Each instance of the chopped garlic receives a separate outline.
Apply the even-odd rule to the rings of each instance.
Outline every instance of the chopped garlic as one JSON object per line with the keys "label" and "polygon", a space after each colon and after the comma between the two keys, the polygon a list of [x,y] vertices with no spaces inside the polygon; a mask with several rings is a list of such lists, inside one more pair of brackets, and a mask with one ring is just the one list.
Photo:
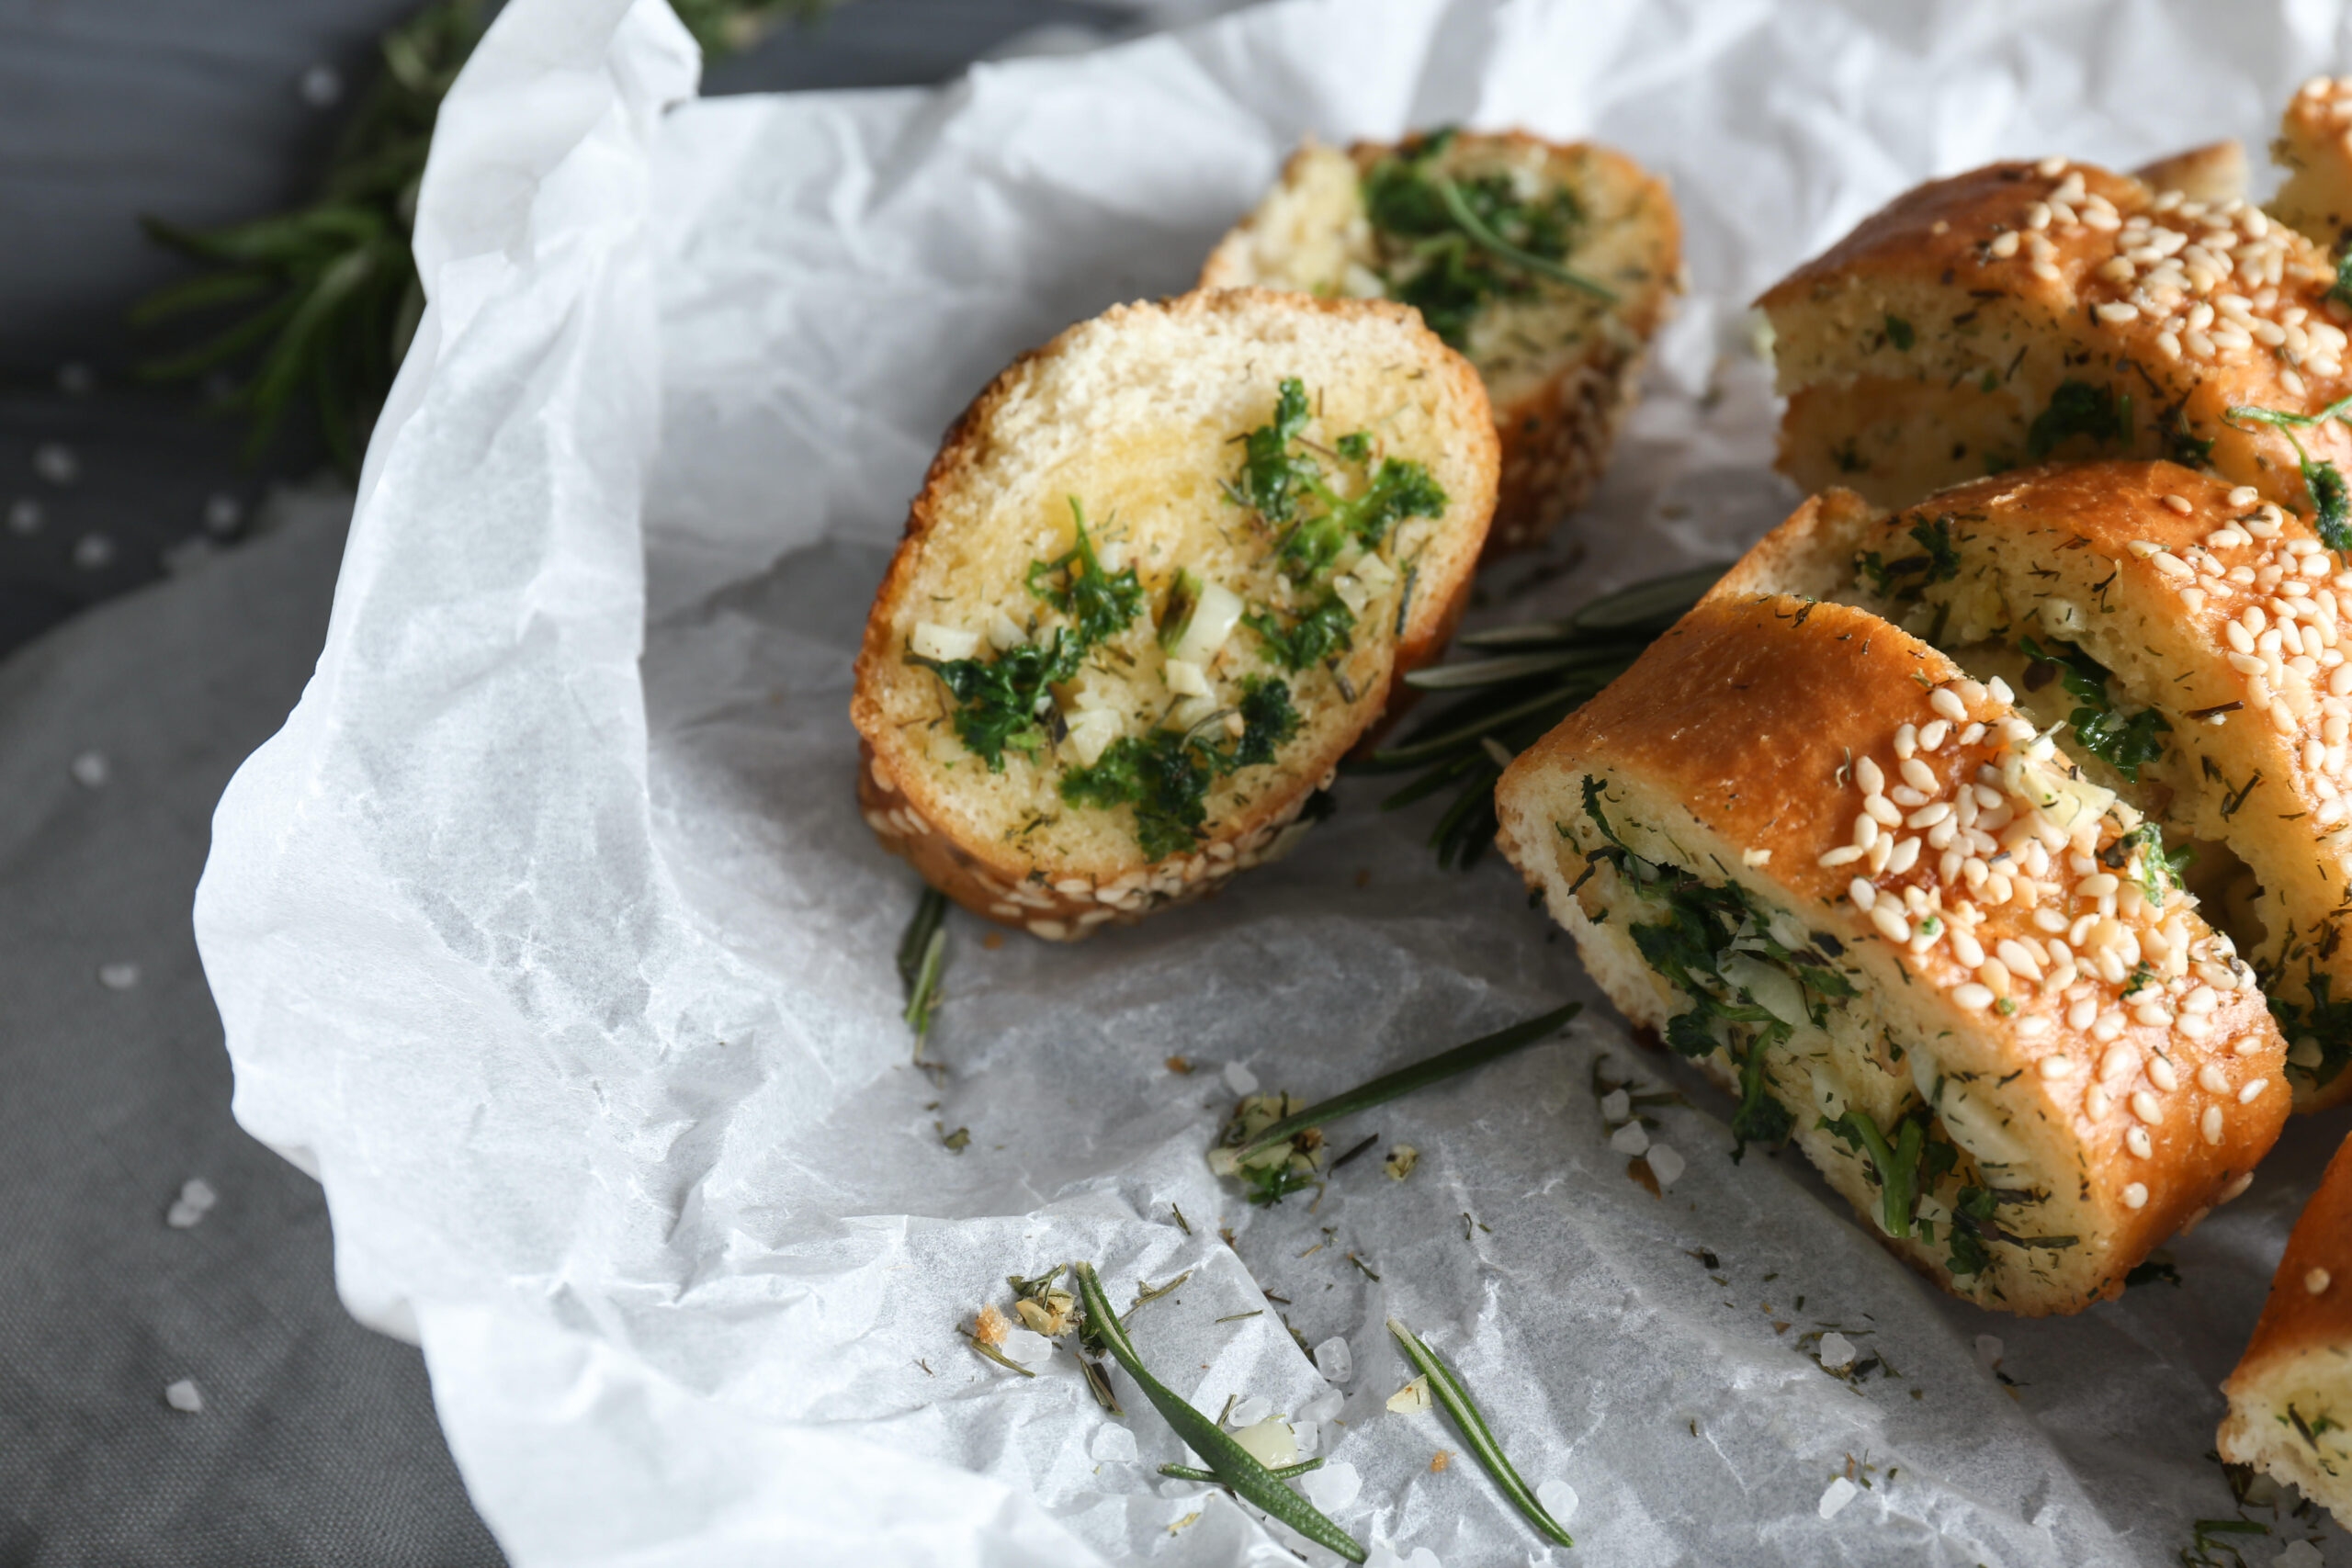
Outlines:
{"label": "chopped garlic", "polygon": [[1370,592],[1355,576],[1342,572],[1332,580],[1332,590],[1352,614],[1361,616],[1370,600]]}
{"label": "chopped garlic", "polygon": [[1019,625],[1001,610],[992,613],[988,627],[988,636],[992,647],[1001,652],[1012,649],[1027,640]]}
{"label": "chopped garlic", "polygon": [[1182,697],[1170,716],[1174,727],[1188,729],[1201,723],[1216,711],[1216,705],[1214,697],[1200,695]]}
{"label": "chopped garlic", "polygon": [[1290,1425],[1278,1416],[1271,1416],[1231,1433],[1235,1441],[1270,1469],[1298,1463],[1298,1450]]}
{"label": "chopped garlic", "polygon": [[1164,672],[1165,683],[1170,692],[1181,696],[1205,697],[1211,694],[1202,668],[1198,664],[1183,660],[1171,658],[1165,662]]}
{"label": "chopped garlic", "polygon": [[1244,602],[1236,594],[1217,582],[1203,583],[1193,613],[1180,638],[1170,652],[1172,658],[1205,668],[1216,657],[1244,614]]}
{"label": "chopped garlic", "polygon": [[1126,547],[1123,541],[1109,539],[1096,541],[1095,555],[1102,570],[1106,574],[1116,573],[1126,565]]}
{"label": "chopped garlic", "polygon": [[1425,1375],[1414,1379],[1400,1389],[1386,1401],[1386,1408],[1393,1413],[1408,1415],[1430,1409],[1433,1404]]}
{"label": "chopped garlic", "polygon": [[977,651],[979,641],[978,634],[953,628],[929,622],[922,622],[915,626],[910,639],[910,645],[913,652],[923,658],[943,661],[949,661],[969,658]]}
{"label": "chopped garlic", "polygon": [[1353,575],[1374,592],[1382,592],[1394,586],[1397,580],[1395,570],[1377,554],[1367,553],[1351,568]]}
{"label": "chopped garlic", "polygon": [[1115,710],[1102,707],[1082,709],[1069,721],[1066,744],[1083,765],[1091,766],[1099,761],[1103,751],[1124,733],[1125,722]]}

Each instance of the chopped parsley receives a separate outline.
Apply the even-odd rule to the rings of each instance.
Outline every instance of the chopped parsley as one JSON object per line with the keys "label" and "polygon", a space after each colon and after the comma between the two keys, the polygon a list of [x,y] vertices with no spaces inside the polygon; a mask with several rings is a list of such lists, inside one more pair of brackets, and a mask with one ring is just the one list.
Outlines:
{"label": "chopped parsley", "polygon": [[1909,352],[1914,345],[1916,334],[1912,324],[1905,319],[1888,313],[1884,319],[1884,328],[1888,340],[1898,352]]}
{"label": "chopped parsley", "polygon": [[[1441,517],[1448,502],[1445,493],[1420,462],[1384,457],[1357,496],[1343,499],[1329,481],[1323,464],[1301,439],[1310,413],[1305,385],[1295,377],[1281,380],[1274,415],[1270,422],[1245,434],[1242,468],[1225,490],[1230,502],[1251,509],[1278,533],[1277,558],[1293,581],[1310,581],[1324,572],[1351,541],[1366,550],[1376,548],[1395,525],[1410,516]],[[1357,467],[1368,466],[1373,449],[1369,436],[1361,432],[1341,437],[1335,457]]]}
{"label": "chopped parsley", "polygon": [[2126,719],[2116,711],[2108,691],[2109,671],[2081,649],[2061,642],[2046,649],[2030,636],[2019,640],[2020,650],[2038,664],[2055,666],[2077,703],[2068,720],[2080,746],[2115,769],[2125,780],[2137,784],[2142,766],[2160,759],[2167,749],[2160,737],[2170,732],[2171,726],[2158,710],[2145,707]]}
{"label": "chopped parsley", "polygon": [[[2315,963],[2308,961],[2303,998],[2296,999],[2284,995],[2283,966],[2280,974],[2259,976],[2271,1011],[2290,1046],[2290,1069],[2307,1076],[2317,1088],[2329,1084],[2352,1060],[2352,999],[2332,999],[2332,976],[2319,972]],[[2294,1051],[2309,1040],[2318,1050],[2319,1061],[2307,1068],[2293,1060]]]}
{"label": "chopped parsley", "polygon": [[2062,443],[2075,436],[2086,437],[2099,445],[2129,446],[2132,435],[2132,399],[2128,393],[2118,395],[2113,389],[2070,378],[2058,385],[2048,406],[2030,425],[2026,441],[2030,461],[2042,461]]}
{"label": "chopped parsley", "polygon": [[1193,849],[1205,827],[1207,793],[1216,780],[1242,767],[1271,764],[1280,746],[1295,735],[1300,723],[1286,685],[1279,680],[1245,678],[1238,711],[1244,730],[1228,749],[1204,738],[1207,722],[1185,731],[1157,729],[1145,737],[1124,736],[1108,746],[1094,764],[1067,771],[1058,786],[1062,798],[1070,804],[1108,808],[1125,806],[1133,809],[1137,840],[1151,861]]}
{"label": "chopped parsley", "polygon": [[1103,571],[1078,499],[1070,498],[1076,537],[1070,549],[1051,561],[1033,561],[1025,577],[1030,592],[1068,617],[1070,625],[1054,628],[1047,641],[1019,644],[992,660],[972,658],[941,661],[909,653],[908,661],[933,669],[958,705],[953,720],[959,739],[994,772],[1001,771],[1006,750],[1035,756],[1046,740],[1039,712],[1051,705],[1047,688],[1073,678],[1091,649],[1130,625],[1142,607],[1145,593],[1132,567],[1112,573]]}
{"label": "chopped parsley", "polygon": [[1572,193],[1563,186],[1540,198],[1522,198],[1507,174],[1455,178],[1436,171],[1434,162],[1457,134],[1451,127],[1418,140],[1380,159],[1363,175],[1361,188],[1365,213],[1382,243],[1382,281],[1388,297],[1415,307],[1431,330],[1453,348],[1465,349],[1471,323],[1491,299],[1532,297],[1543,280],[1563,283],[1611,299],[1613,292],[1564,265],[1583,216]]}
{"label": "chopped parsley", "polygon": [[[1883,595],[1896,592],[1914,593],[1932,583],[1951,581],[1958,577],[1962,563],[1952,540],[1950,515],[1939,515],[1932,519],[1920,519],[1909,529],[1907,536],[1921,547],[1921,553],[1886,561],[1878,551],[1866,552],[1860,559],[1860,570],[1876,592]],[[1922,580],[1915,584],[1905,580],[1917,576]]]}
{"label": "chopped parsley", "polygon": [[1269,656],[1284,669],[1295,671],[1308,668],[1351,647],[1355,616],[1334,592],[1327,592],[1312,608],[1284,626],[1272,613],[1247,613],[1242,621],[1263,640]]}
{"label": "chopped parsley", "polygon": [[[2346,411],[2352,403],[2350,395],[2310,414],[2248,405],[2231,406],[2224,416],[2231,422],[2266,424],[2280,430],[2297,453],[2301,473],[2312,505],[2314,527],[2326,547],[2335,551],[2352,550],[2352,489],[2332,460],[2312,458],[2293,434],[2296,428],[2316,426],[2332,418],[2352,423]],[[2345,274],[2339,262],[2339,286]]]}
{"label": "chopped parsley", "polygon": [[[2160,908],[2169,888],[2182,886],[2186,869],[2194,855],[2193,846],[2186,844],[2169,854],[2165,851],[2161,828],[2154,820],[2143,820],[2140,825],[2117,839],[2099,853],[2098,859],[2112,871],[2132,874],[2151,904]],[[2128,870],[2133,866],[2136,854],[2136,870]]]}

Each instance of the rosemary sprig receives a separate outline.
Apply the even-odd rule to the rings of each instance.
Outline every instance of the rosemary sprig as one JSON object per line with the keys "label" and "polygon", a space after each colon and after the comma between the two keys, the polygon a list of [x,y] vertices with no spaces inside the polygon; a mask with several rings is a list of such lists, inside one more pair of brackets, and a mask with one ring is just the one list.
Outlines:
{"label": "rosemary sprig", "polygon": [[1333,1120],[1383,1104],[1510,1054],[1545,1038],[1581,1011],[1581,1003],[1571,1003],[1533,1019],[1523,1021],[1376,1078],[1270,1124],[1241,1147],[1230,1151],[1236,1161]]}
{"label": "rosemary sprig", "polygon": [[1619,298],[1614,290],[1564,265],[1511,243],[1485,222],[1474,209],[1453,180],[1440,175],[1431,181],[1451,218],[1465,235],[1500,260],[1529,272],[1579,289],[1612,303]]}
{"label": "rosemary sprig", "polygon": [[1350,772],[1416,772],[1417,776],[1382,802],[1384,809],[1398,809],[1443,791],[1453,797],[1430,838],[1442,865],[1466,869],[1482,856],[1498,830],[1492,791],[1506,763],[1631,666],[1651,641],[1688,611],[1726,568],[1710,565],[1644,581],[1595,601],[1566,619],[1498,628],[1460,637],[1459,644],[1487,656],[1410,672],[1405,682],[1418,690],[1463,694]]}
{"label": "rosemary sprig", "polygon": [[1180,1438],[1205,1461],[1212,1478],[1298,1533],[1356,1563],[1364,1562],[1367,1550],[1278,1478],[1223,1428],[1162,1384],[1147,1371],[1105,1296],[1091,1263],[1080,1262],[1071,1266],[1085,1314],[1080,1341],[1088,1348],[1109,1355],[1118,1362]]}
{"label": "rosemary sprig", "polygon": [[939,981],[944,964],[946,934],[944,924],[948,900],[937,888],[926,887],[902,937],[897,954],[897,966],[908,997],[903,1017],[916,1035],[916,1059],[921,1059],[933,1016],[940,1003]]}
{"label": "rosemary sprig", "polygon": [[1430,1393],[1496,1484],[1540,1532],[1562,1547],[1574,1547],[1573,1539],[1539,1502],[1499,1448],[1479,1409],[1448,1366],[1397,1319],[1390,1316],[1385,1325],[1417,1371],[1426,1379]]}
{"label": "rosemary sprig", "polygon": [[[380,72],[366,88],[338,138],[315,197],[288,212],[203,231],[147,216],[141,220],[152,239],[198,265],[196,275],[147,295],[129,313],[133,326],[151,327],[191,318],[212,318],[209,334],[141,364],[138,374],[153,381],[185,381],[218,372],[231,378],[220,405],[242,414],[247,426],[246,456],[256,457],[288,414],[308,408],[334,463],[351,474],[421,316],[424,300],[410,247],[416,201],[438,108],[497,10],[494,0],[434,0],[379,38]],[[679,0],[674,7],[712,60],[746,45],[784,17],[813,17],[834,0]]]}
{"label": "rosemary sprig", "polygon": [[[1159,1466],[1158,1473],[1175,1479],[1213,1483],[1220,1479],[1213,1472],[1207,1470],[1174,1463]],[[1277,1479],[1287,1480],[1320,1468],[1326,1461],[1321,1455],[1294,1464],[1270,1469],[1269,1473]]]}

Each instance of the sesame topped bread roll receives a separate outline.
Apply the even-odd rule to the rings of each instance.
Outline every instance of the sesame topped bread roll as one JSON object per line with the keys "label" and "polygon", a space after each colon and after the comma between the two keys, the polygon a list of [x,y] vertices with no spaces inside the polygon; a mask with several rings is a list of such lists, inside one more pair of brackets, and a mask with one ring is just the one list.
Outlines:
{"label": "sesame topped bread roll", "polygon": [[2352,78],[2319,76],[2307,81],[2289,104],[2271,148],[2273,161],[2290,173],[2267,206],[2270,214],[2303,233],[2324,252],[2335,253],[2352,233]]}
{"label": "sesame topped bread roll", "polygon": [[2257,1467],[2330,1509],[2340,1524],[2352,1528],[2352,1139],[2338,1148],[2289,1239],[2257,1325],[2239,1364],[2223,1385],[2229,1409],[2218,1433],[2218,1453],[2227,1462]]}
{"label": "sesame topped bread roll", "polygon": [[2323,1108],[2352,1096],[2352,577],[2303,523],[2255,493],[2167,463],[2107,462],[2052,466],[1956,486],[1890,516],[1839,491],[1808,502],[1737,565],[1714,592],[1734,597],[1783,592],[1866,606],[1925,637],[1981,680],[1999,679],[2084,776],[2147,815],[2172,853],[2188,852],[2186,881],[2250,959],[2290,1045],[2289,1076],[2299,1109]]}
{"label": "sesame topped bread roll", "polygon": [[1498,456],[1487,402],[1475,372],[1401,306],[1238,289],[1118,308],[1069,330],[1001,374],[953,427],[927,478],[866,625],[851,713],[865,744],[858,787],[868,824],[936,886],[977,912],[1059,941],[1199,893],[1277,852],[1340,759],[1382,716],[1396,676],[1438,656],[1460,614],[1493,505]]}
{"label": "sesame topped bread roll", "polygon": [[2165,457],[2212,469],[2284,506],[2314,511],[2313,484],[2341,491],[2352,431],[2335,420],[2290,426],[2352,392],[2346,333],[2352,310],[2333,296],[2334,268],[2303,235],[2238,200],[2212,206],[2088,165],[2053,159],[1984,168],[1912,189],[1760,298],[1774,330],[1778,388],[1790,398],[1780,434],[1779,468],[1808,492],[1843,484],[1880,505],[1903,505],[1947,485],[2051,457]]}
{"label": "sesame topped bread roll", "polygon": [[[1274,190],[1211,253],[1199,282],[1203,288],[1256,285],[1331,296],[1385,297],[1417,307],[1431,328],[1475,364],[1488,389],[1501,441],[1502,470],[1489,552],[1535,545],[1588,496],[1604,468],[1619,422],[1636,396],[1639,367],[1681,283],[1679,216],[1664,185],[1621,153],[1589,143],[1554,144],[1521,132],[1485,134],[1443,130],[1395,144],[1359,143],[1343,152],[1309,141],[1292,157]],[[1447,182],[1469,213],[1466,220],[1448,206]]]}
{"label": "sesame topped bread roll", "polygon": [[2216,208],[2245,197],[2249,175],[2248,161],[2243,144],[2233,138],[2188,149],[2154,160],[2132,171],[2132,175],[2156,193],[2177,190],[2188,198]]}
{"label": "sesame topped bread roll", "polygon": [[2230,948],[2163,874],[2133,809],[2073,771],[2008,702],[1931,648],[1865,610],[1784,596],[1703,600],[1623,676],[1511,764],[1498,788],[1498,843],[1577,940],[1585,965],[1620,1008],[1740,1097],[1733,1132],[1745,1142],[1793,1140],[1893,1249],[1955,1295],[2027,1315],[2073,1312],[2111,1294],[2156,1243],[2241,1189],[2287,1115],[2278,1034]]}

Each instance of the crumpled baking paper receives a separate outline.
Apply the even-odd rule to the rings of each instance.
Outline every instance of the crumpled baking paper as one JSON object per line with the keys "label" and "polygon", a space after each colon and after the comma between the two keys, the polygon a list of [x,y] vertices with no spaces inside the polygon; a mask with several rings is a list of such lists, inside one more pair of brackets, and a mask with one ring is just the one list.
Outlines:
{"label": "crumpled baking paper", "polygon": [[[1286,1562],[1289,1549],[1222,1492],[1156,1476],[1182,1447],[1131,1389],[1124,1421],[1097,1409],[1066,1348],[1023,1379],[973,1355],[957,1331],[1015,1275],[1091,1258],[1115,1300],[1190,1271],[1134,1321],[1150,1365],[1204,1410],[1261,1399],[1331,1461],[1302,1485],[1387,1563],[2170,1563],[2200,1517],[2237,1517],[2209,1450],[2227,1372],[2335,1129],[2297,1127],[2245,1198],[2170,1250],[2179,1272],[2071,1320],[2023,1323],[1945,1302],[1879,1249],[1793,1156],[1730,1161],[1721,1100],[1672,1062],[1640,1054],[1504,867],[1441,874],[1421,844],[1438,806],[1383,815],[1383,781],[1355,781],[1298,855],[1200,905],[1069,948],[993,935],[957,914],[930,1071],[912,1063],[891,955],[917,891],[854,809],[849,660],[888,546],[946,421],[1012,355],[1114,301],[1178,290],[1294,145],[1456,120],[1611,141],[1673,179],[1694,282],[1601,494],[1544,559],[1491,581],[1482,617],[1555,614],[1614,583],[1736,550],[1793,499],[1767,469],[1773,410],[1743,301],[1911,181],[1998,157],[2063,152],[2122,164],[2222,134],[2259,140],[2295,81],[2352,59],[2341,9],[2322,5],[1678,3],[1296,0],[1079,58],[989,64],[946,88],[695,101],[695,51],[656,0],[513,0],[443,109],[415,234],[431,307],[369,451],[325,650],[300,706],[227,793],[196,916],[249,1128],[324,1182],[350,1309],[424,1345],[446,1429],[476,1502],[516,1564]],[[1252,1082],[1316,1098],[1571,996],[1591,1004],[1564,1038],[1331,1130],[1384,1140],[1321,1194],[1253,1212],[1201,1157],[1235,1095]],[[1408,1374],[1381,1325],[1397,1315],[1453,1361],[1523,1473],[1567,1515],[1576,1551],[1549,1548],[1507,1506],[1437,1415],[1385,1408]],[[1655,1197],[1608,1139],[1599,1090],[1622,1077],[1687,1092],[1649,1131],[1685,1168]],[[1421,1159],[1400,1183],[1378,1156],[1404,1143]],[[2247,1560],[2321,1529],[2288,1519]]]}

